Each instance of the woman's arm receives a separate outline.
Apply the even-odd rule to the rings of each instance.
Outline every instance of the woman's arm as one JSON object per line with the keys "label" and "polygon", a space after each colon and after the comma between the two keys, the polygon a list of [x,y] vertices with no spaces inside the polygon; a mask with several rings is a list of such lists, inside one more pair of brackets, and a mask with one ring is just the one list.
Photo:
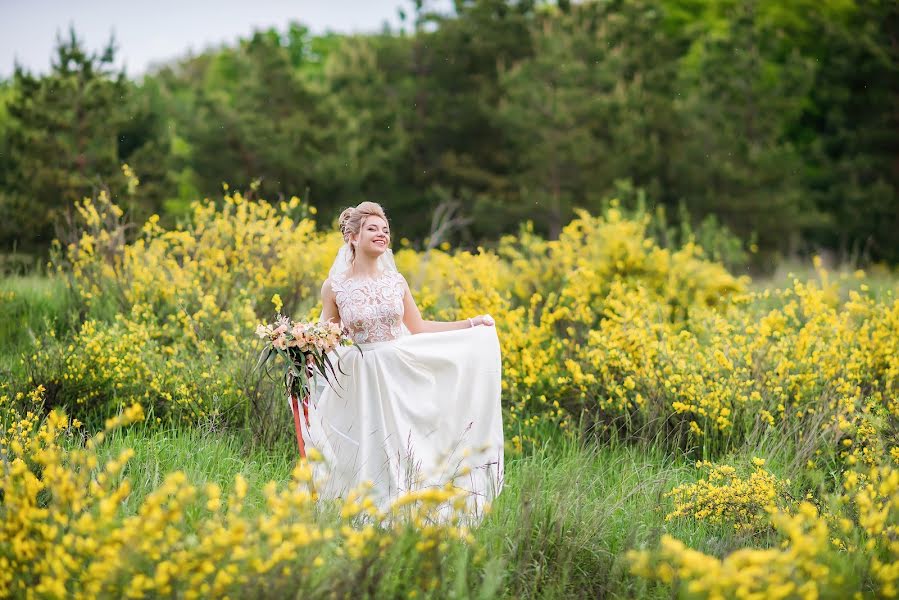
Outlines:
{"label": "woman's arm", "polygon": [[493,326],[494,321],[486,315],[481,315],[468,319],[456,321],[436,321],[424,320],[415,302],[408,284],[404,279],[403,283],[404,289],[404,294],[403,298],[404,310],[403,322],[412,334],[438,332],[469,328],[480,324]]}
{"label": "woman's arm", "polygon": [[334,322],[340,324],[340,318],[336,301],[336,296],[331,285],[330,277],[324,281],[321,291],[322,305],[322,320]]}
{"label": "woman's arm", "polygon": [[[321,291],[322,305],[322,311],[321,320],[326,322],[330,321],[339,324],[340,318],[336,302],[336,296],[331,285],[330,278],[324,281]],[[310,353],[307,358],[307,364],[311,370],[313,363],[313,357]]]}

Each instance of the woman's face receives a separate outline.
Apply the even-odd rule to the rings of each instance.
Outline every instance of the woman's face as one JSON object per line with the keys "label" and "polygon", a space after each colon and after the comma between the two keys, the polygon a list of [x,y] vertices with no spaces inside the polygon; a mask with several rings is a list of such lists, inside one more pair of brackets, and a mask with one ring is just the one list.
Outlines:
{"label": "woman's face", "polygon": [[390,238],[389,227],[386,221],[379,216],[371,215],[364,220],[357,238],[356,252],[363,252],[371,255],[378,256],[387,250],[390,243]]}

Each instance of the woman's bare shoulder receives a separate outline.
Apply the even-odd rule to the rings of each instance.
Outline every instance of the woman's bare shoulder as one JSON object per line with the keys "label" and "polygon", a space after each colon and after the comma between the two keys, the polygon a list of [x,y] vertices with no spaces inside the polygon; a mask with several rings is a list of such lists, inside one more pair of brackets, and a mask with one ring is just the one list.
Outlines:
{"label": "woman's bare shoulder", "polygon": [[343,271],[345,272],[335,273],[324,280],[323,285],[323,290],[327,285],[330,289],[335,290],[343,286],[349,279],[348,275],[348,271]]}
{"label": "woman's bare shoulder", "polygon": [[395,281],[405,288],[409,287],[406,279],[401,272],[397,271],[392,271],[392,275]]}
{"label": "woman's bare shoulder", "polygon": [[325,279],[322,285],[321,292],[321,297],[326,298],[335,295],[335,290],[334,283],[331,277]]}

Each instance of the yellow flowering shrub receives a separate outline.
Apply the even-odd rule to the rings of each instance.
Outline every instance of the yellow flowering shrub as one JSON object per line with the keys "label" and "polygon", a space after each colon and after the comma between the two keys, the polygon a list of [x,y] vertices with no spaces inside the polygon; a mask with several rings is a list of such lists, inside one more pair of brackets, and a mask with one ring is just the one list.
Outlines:
{"label": "yellow flowering shrub", "polygon": [[749,548],[738,550],[721,559],[691,549],[681,542],[668,535],[663,536],[659,549],[653,552],[643,551],[630,551],[631,573],[677,587],[691,597],[717,599],[731,598],[744,599],[764,598],[775,600],[790,598],[815,599],[825,597],[837,598],[847,590],[834,587],[829,567],[825,560],[828,538],[827,526],[819,517],[814,506],[803,502],[795,514],[776,513],[772,518],[772,524],[784,538],[784,547],[764,549]]}
{"label": "yellow flowering shrub", "polygon": [[59,382],[53,400],[54,404],[69,404],[79,409],[93,409],[114,410],[135,402],[152,407],[156,416],[170,415],[192,422],[220,411],[241,401],[243,393],[227,359],[219,353],[215,344],[201,339],[191,343],[175,343],[162,325],[155,321],[148,306],[134,304],[130,314],[117,314],[111,323],[93,320],[85,320],[70,339],[60,340],[51,334],[36,342],[36,349],[26,362],[33,381]]}
{"label": "yellow flowering shrub", "polygon": [[518,236],[504,237],[496,253],[509,265],[510,309],[501,322],[504,357],[507,365],[504,387],[509,393],[510,411],[527,425],[548,421],[566,430],[585,410],[594,422],[646,420],[648,411],[645,383],[662,334],[678,331],[694,309],[716,307],[744,288],[745,281],[731,276],[722,266],[703,259],[701,249],[691,244],[675,251],[659,247],[646,233],[648,219],[626,219],[614,204],[603,216],[592,216],[582,210],[555,241],[538,239],[526,225]]}
{"label": "yellow flowering shrub", "polygon": [[839,498],[840,516],[833,541],[847,551],[865,556],[868,569],[876,591],[880,596],[892,598],[899,595],[899,469],[884,461],[864,469],[846,471],[843,480],[843,494]]}
{"label": "yellow flowering shrub", "polygon": [[[518,235],[502,237],[495,249],[453,250],[445,245],[422,253],[406,247],[396,251],[397,265],[407,278],[426,319],[459,319],[486,311],[496,318],[504,362],[503,392],[513,447],[521,449],[541,427],[571,431],[580,422],[601,436],[638,434],[713,457],[752,435],[784,426],[815,443],[796,443],[811,463],[867,461],[898,443],[890,424],[899,410],[899,300],[875,299],[861,287],[844,295],[825,270],[818,268],[817,280],[795,282],[785,290],[747,292],[747,278],[733,276],[690,241],[678,249],[660,247],[648,234],[649,216],[625,216],[614,201],[601,216],[580,212],[556,240],[540,239],[526,223]],[[83,226],[79,237],[59,246],[55,263],[92,319],[73,338],[45,344],[30,362],[48,364],[48,355],[68,355],[66,368],[31,380],[62,399],[83,399],[89,406],[120,406],[135,399],[190,420],[214,410],[212,399],[227,407],[245,400],[233,378],[251,359],[252,330],[277,307],[302,319],[318,317],[319,289],[341,240],[339,233],[319,231],[310,216],[315,211],[295,198],[278,204],[248,200],[234,192],[219,202],[196,202],[188,222],[168,231],[151,217],[132,242],[126,239],[121,210],[104,196],[78,204]],[[141,352],[131,359],[122,354],[141,342]]]}
{"label": "yellow flowering shrub", "polygon": [[735,467],[728,465],[716,465],[703,460],[697,465],[708,470],[707,477],[696,482],[678,486],[666,493],[665,498],[671,498],[675,509],[666,515],[666,520],[686,518],[718,524],[732,525],[736,531],[751,532],[768,527],[768,513],[780,508],[785,509],[790,503],[788,490],[789,480],[781,480],[764,468],[764,460],[753,457],[753,472],[742,478]]}
{"label": "yellow flowering shrub", "polygon": [[[161,485],[146,495],[133,512],[125,513],[123,507],[132,490],[125,473],[134,450],[128,449],[103,464],[98,460],[97,449],[112,429],[143,419],[143,408],[137,403],[106,422],[104,430],[89,438],[83,446],[64,443],[77,424],[55,409],[42,420],[32,411],[23,416],[8,396],[0,396],[0,422],[4,427],[0,442],[0,597],[94,598],[99,597],[266,597],[324,592],[365,582],[377,590],[379,558],[411,544],[416,550],[404,562],[410,568],[402,579],[389,583],[405,592],[434,589],[450,566],[442,559],[449,549],[474,542],[461,520],[466,501],[457,488],[427,489],[399,497],[385,512],[377,508],[362,486],[338,504],[336,519],[322,518],[309,461],[299,461],[285,486],[271,480],[264,488],[264,508],[250,510],[247,504],[248,481],[238,474],[231,492],[225,494],[216,484],[195,485],[180,471],[168,473]],[[42,390],[35,390],[31,400],[39,400]]]}
{"label": "yellow flowering shrub", "polygon": [[884,462],[868,468],[846,470],[842,487],[822,500],[823,511],[805,500],[794,508],[788,507],[770,508],[770,523],[778,533],[780,543],[771,548],[742,548],[720,559],[689,548],[683,542],[664,534],[657,549],[633,550],[628,553],[632,573],[646,579],[678,587],[687,595],[704,598],[807,598],[896,597],[899,592],[899,470]]}
{"label": "yellow flowering shrub", "polygon": [[118,312],[128,312],[135,305],[146,306],[159,322],[165,323],[171,335],[181,334],[192,341],[204,336],[220,339],[226,344],[238,343],[235,333],[255,325],[259,314],[269,314],[271,295],[279,293],[290,311],[315,301],[323,278],[341,241],[339,233],[319,234],[298,197],[274,206],[262,200],[249,202],[239,193],[226,195],[220,206],[210,201],[194,202],[188,223],[169,231],[160,226],[158,216],[151,216],[133,242],[126,241],[122,210],[101,193],[97,200],[86,199],[75,206],[83,219],[80,237],[63,247],[57,243],[54,265],[58,273],[68,276],[72,289],[90,307],[113,298]]}
{"label": "yellow flowering shrub", "polygon": [[275,206],[263,201],[248,202],[238,193],[226,195],[220,207],[209,201],[193,203],[190,221],[171,230],[162,229],[156,216],[149,218],[134,241],[127,240],[123,211],[102,192],[96,200],[86,199],[76,205],[81,220],[77,236],[64,246],[57,244],[54,263],[59,274],[65,276],[88,318],[70,340],[43,339],[35,353],[23,360],[30,368],[33,384],[45,384],[52,393],[54,404],[71,403],[107,412],[133,400],[154,405],[154,413],[192,421],[247,399],[235,378],[252,359],[251,332],[260,318],[270,317],[273,296],[292,310],[309,309],[317,300],[319,286],[340,242],[339,234],[319,234],[308,215],[315,211],[294,198]]}
{"label": "yellow flowering shrub", "polygon": [[[509,325],[512,334],[504,338],[504,357],[509,359],[507,388],[517,414],[539,414],[542,420],[563,421],[569,416],[576,418],[585,410],[597,427],[642,432],[647,437],[661,436],[683,448],[701,447],[707,456],[726,451],[734,444],[767,428],[785,427],[820,440],[810,449],[845,458],[855,451],[844,440],[853,436],[860,457],[869,460],[881,450],[876,436],[888,433],[885,428],[896,413],[895,399],[899,393],[899,335],[899,300],[877,300],[852,291],[842,300],[828,283],[798,282],[782,292],[737,293],[713,306],[693,305],[683,320],[646,285],[618,280],[612,282],[602,300],[578,307],[581,323],[569,319],[570,308],[559,305],[553,292],[549,302],[538,292],[532,297],[525,323]],[[553,400],[562,404],[563,417],[554,412]],[[596,326],[583,324],[595,318]]]}

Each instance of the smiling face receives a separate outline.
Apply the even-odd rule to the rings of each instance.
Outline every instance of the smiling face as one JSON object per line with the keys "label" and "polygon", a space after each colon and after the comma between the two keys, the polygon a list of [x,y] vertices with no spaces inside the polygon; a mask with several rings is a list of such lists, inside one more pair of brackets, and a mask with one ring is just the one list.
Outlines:
{"label": "smiling face", "polygon": [[356,253],[363,252],[371,255],[378,256],[387,250],[390,243],[390,235],[389,226],[383,218],[375,215],[370,215],[363,222],[359,233],[353,241],[357,242],[356,249]]}

